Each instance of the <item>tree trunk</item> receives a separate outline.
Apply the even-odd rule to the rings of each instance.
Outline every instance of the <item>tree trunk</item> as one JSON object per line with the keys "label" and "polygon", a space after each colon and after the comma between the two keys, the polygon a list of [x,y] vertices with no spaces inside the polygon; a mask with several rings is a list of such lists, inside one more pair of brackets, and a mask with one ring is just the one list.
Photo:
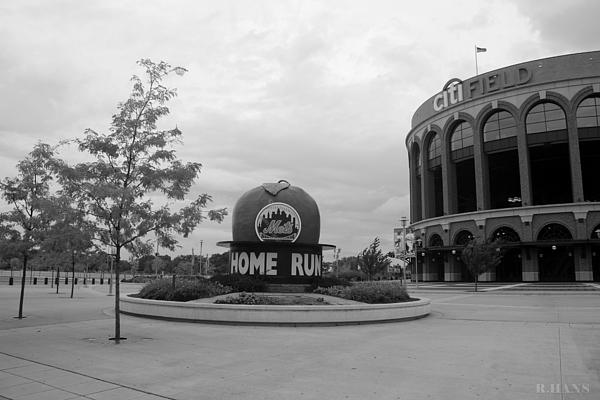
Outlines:
{"label": "tree trunk", "polygon": [[23,266],[21,284],[21,288],[19,306],[19,311],[18,318],[21,319],[23,318],[23,309],[24,295],[26,278],[27,262],[27,256],[25,253],[23,256]]}
{"label": "tree trunk", "polygon": [[71,289],[71,293],[70,298],[73,298],[74,289],[75,271],[75,253],[72,249],[72,270]]}
{"label": "tree trunk", "polygon": [[60,278],[60,274],[59,276],[60,270],[58,266],[57,265],[57,269],[56,282],[57,282],[56,287],[56,294],[58,294],[59,290]]}
{"label": "tree trunk", "polygon": [[475,292],[479,291],[478,290],[478,276],[479,275],[475,274]]}

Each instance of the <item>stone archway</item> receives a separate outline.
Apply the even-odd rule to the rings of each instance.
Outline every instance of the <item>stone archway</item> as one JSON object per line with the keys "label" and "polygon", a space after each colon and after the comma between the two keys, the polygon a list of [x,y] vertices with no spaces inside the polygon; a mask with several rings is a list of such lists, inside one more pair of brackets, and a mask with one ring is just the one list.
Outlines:
{"label": "stone archway", "polygon": [[[572,239],[571,233],[565,226],[556,223],[552,223],[543,227],[538,234],[538,254],[539,280],[543,282],[570,282],[575,281],[575,272],[573,252],[573,246],[565,245],[560,243]],[[548,244],[543,245],[544,241]]]}
{"label": "stone archway", "polygon": [[[522,270],[521,249],[518,247],[509,247],[505,248],[502,260],[496,268],[496,281],[501,282],[517,282],[522,281]],[[500,227],[493,232],[492,236],[492,240],[501,240],[507,244],[520,242],[520,238],[516,231],[508,227]]]}
{"label": "stone archway", "polygon": [[591,235],[591,239],[595,242],[593,243],[591,248],[592,252],[592,263],[593,277],[593,281],[600,282],[600,242],[598,241],[600,238],[600,224],[594,228]]}
{"label": "stone archway", "polygon": [[[455,264],[460,272],[461,281],[471,282],[474,281],[474,277],[462,260],[460,256],[460,252],[458,250],[456,255],[454,255],[455,260]],[[463,247],[467,245],[469,241],[473,239],[473,234],[467,230],[463,230],[458,232],[454,240],[454,245]]]}
{"label": "stone archway", "polygon": [[430,280],[437,281],[444,281],[445,272],[444,267],[444,256],[442,250],[436,249],[444,246],[443,240],[438,234],[434,234],[429,238],[428,249],[428,260],[429,274]]}

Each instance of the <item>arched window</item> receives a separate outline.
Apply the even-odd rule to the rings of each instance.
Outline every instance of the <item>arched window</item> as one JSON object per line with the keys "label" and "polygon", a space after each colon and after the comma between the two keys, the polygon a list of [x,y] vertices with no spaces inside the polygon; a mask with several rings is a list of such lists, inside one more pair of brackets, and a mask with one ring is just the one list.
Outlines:
{"label": "arched window", "polygon": [[441,157],[441,141],[439,135],[436,133],[434,133],[430,140],[428,151],[428,159],[430,160],[434,160],[439,157]]}
{"label": "arched window", "polygon": [[429,243],[429,247],[441,247],[444,245],[443,242],[442,238],[437,234],[433,234],[430,238]]}
{"label": "arched window", "polygon": [[600,97],[588,97],[581,102],[577,108],[576,115],[578,136],[579,140],[580,162],[582,174],[582,179],[585,201],[600,201],[600,187],[598,184],[597,172],[600,161]]}
{"label": "arched window", "polygon": [[517,134],[517,127],[516,122],[512,115],[508,112],[503,110],[495,113],[490,116],[485,123],[483,130],[484,136],[484,142],[488,142],[516,136]]}
{"label": "arched window", "polygon": [[488,186],[490,202],[490,208],[495,209],[519,206],[521,203],[510,201],[516,198],[520,198],[520,178],[517,136],[517,127],[515,118],[508,111],[498,110],[487,118],[483,127],[483,148],[487,159],[488,177]]}
{"label": "arched window", "polygon": [[427,210],[424,216],[426,218],[441,216],[444,212],[443,193],[443,185],[441,161],[441,142],[440,135],[435,132],[431,132],[429,138],[427,150],[428,159],[427,170],[423,172],[431,184],[428,184],[426,188],[427,192],[426,199],[422,199],[428,201]]}
{"label": "arched window", "polygon": [[561,107],[556,104],[548,102],[544,102],[537,105],[530,110],[526,119],[526,130],[528,134],[547,132],[561,130],[566,130],[566,119],[565,114]]}
{"label": "arched window", "polygon": [[473,146],[473,131],[469,123],[463,121],[455,127],[451,136],[451,151],[462,149],[468,147]]}
{"label": "arched window", "polygon": [[549,102],[544,102],[538,104],[531,109],[526,118],[527,141],[529,155],[532,198],[533,205],[569,203],[573,201],[573,195],[571,181],[571,173],[570,156],[565,114],[562,108],[556,104]]}
{"label": "arched window", "polygon": [[420,168],[422,164],[420,147],[417,143],[413,143],[411,147],[411,151],[410,153],[412,157],[413,163],[412,165],[414,165],[416,169],[417,175],[420,175]]}
{"label": "arched window", "polygon": [[455,238],[455,245],[465,246],[466,245],[473,239],[473,237],[472,233],[466,230],[463,230],[458,233]]}
{"label": "arched window", "polygon": [[543,240],[572,239],[572,236],[569,230],[564,226],[560,224],[555,223],[551,223],[543,227],[538,234],[537,240]]}
{"label": "arched window", "polygon": [[512,228],[506,227],[501,227],[497,229],[496,229],[492,235],[492,240],[502,240],[508,242],[519,242],[520,240],[519,235]]}
{"label": "arched window", "polygon": [[600,239],[600,225],[599,223],[592,231],[590,239]]}
{"label": "arched window", "polygon": [[600,98],[596,97],[589,97],[582,101],[578,107],[576,112],[577,124],[578,128],[600,127]]}
{"label": "arched window", "polygon": [[452,129],[450,137],[451,159],[454,163],[451,167],[456,178],[454,181],[455,186],[451,191],[452,198],[450,203],[452,207],[451,211],[459,213],[473,211],[477,210],[477,200],[475,171],[473,153],[473,130],[470,124],[465,121],[459,121]]}

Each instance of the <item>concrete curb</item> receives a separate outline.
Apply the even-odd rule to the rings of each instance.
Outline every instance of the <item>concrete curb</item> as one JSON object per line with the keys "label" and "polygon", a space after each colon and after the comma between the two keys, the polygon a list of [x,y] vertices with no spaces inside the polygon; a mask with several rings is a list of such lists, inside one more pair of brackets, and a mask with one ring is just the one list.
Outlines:
{"label": "concrete curb", "polygon": [[166,301],[142,299],[128,296],[123,296],[120,301],[120,309],[122,313],[137,316],[179,321],[224,324],[255,325],[306,325],[311,326],[377,323],[408,320],[423,318],[430,313],[431,301],[425,297],[414,301],[401,303],[379,304],[325,305],[304,306],[294,305],[241,305]]}

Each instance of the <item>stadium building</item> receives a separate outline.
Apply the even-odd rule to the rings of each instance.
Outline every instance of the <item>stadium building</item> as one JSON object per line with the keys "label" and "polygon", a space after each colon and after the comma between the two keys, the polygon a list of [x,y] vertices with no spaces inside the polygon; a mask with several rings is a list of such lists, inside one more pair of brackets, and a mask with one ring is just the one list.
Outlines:
{"label": "stadium building", "polygon": [[460,259],[460,249],[471,239],[504,239],[503,260],[496,270],[480,276],[482,281],[514,282],[523,281],[600,281],[600,51],[534,60],[489,72],[464,80],[452,79],[417,109],[412,120],[412,128],[406,138],[410,170],[411,228],[421,245],[417,254],[419,281],[465,281],[473,279]]}

